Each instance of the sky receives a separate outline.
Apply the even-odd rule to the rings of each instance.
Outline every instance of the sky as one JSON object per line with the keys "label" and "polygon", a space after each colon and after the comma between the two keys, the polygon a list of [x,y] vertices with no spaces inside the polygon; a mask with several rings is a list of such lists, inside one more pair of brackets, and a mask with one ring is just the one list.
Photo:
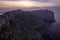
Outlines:
{"label": "sky", "polygon": [[60,4],[60,0],[0,0],[0,10],[5,9],[13,9],[18,8],[23,9],[36,7],[55,7],[60,6],[59,2]]}
{"label": "sky", "polygon": [[30,9],[28,8],[32,9],[30,8],[36,8],[41,7],[39,8],[44,7],[60,7],[60,3],[59,5],[60,1],[60,0],[0,0],[0,10],[3,11],[1,10],[6,10],[19,9]]}
{"label": "sky", "polygon": [[[13,10],[18,9],[24,9],[22,10],[27,9],[32,9],[30,8],[35,9],[44,8],[48,8],[49,10],[49,8],[55,12],[55,17],[57,21],[60,21],[60,17],[59,19],[60,15],[60,10],[59,12],[60,8],[60,0],[0,0],[0,13],[3,12],[8,11],[6,10],[11,10],[15,9]],[[53,9],[53,7],[54,7],[54,8]],[[56,7],[57,7],[57,8],[56,9]]]}
{"label": "sky", "polygon": [[0,0],[0,8],[5,8],[3,7],[8,8],[16,7],[19,8],[25,8],[38,7],[47,7],[56,6],[60,6],[59,2],[60,4],[60,0]]}

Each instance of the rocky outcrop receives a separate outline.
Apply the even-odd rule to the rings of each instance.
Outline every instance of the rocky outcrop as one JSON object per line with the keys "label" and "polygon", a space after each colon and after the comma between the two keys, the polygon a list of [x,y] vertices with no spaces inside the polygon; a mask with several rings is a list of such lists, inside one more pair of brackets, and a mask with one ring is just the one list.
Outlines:
{"label": "rocky outcrop", "polygon": [[[1,26],[1,31],[0,32],[1,32],[1,36],[3,35],[3,37],[1,37],[1,39],[5,38],[6,40],[52,40],[52,36],[48,28],[52,23],[55,22],[55,19],[54,19],[54,13],[52,11],[48,11],[48,10],[38,10],[38,11],[31,11],[31,12],[29,11],[14,10],[14,11],[7,12],[4,14],[5,17],[2,18],[0,18],[1,19],[0,22],[1,22],[2,26]],[[4,22],[1,22],[2,20],[4,20]],[[5,33],[5,36],[4,36],[4,33]],[[3,24],[5,22],[5,24]],[[4,31],[4,30],[6,30]],[[3,32],[5,32],[3,33]],[[35,14],[34,14],[35,13]],[[37,14],[36,13],[37,13]],[[39,15],[39,16],[38,16]],[[6,21],[5,20],[6,20]]]}
{"label": "rocky outcrop", "polygon": [[7,20],[5,19],[7,19],[5,15],[0,15],[0,26],[6,24]]}
{"label": "rocky outcrop", "polygon": [[52,21],[50,22],[55,22],[54,16],[54,12],[51,11],[46,9],[47,10],[38,10],[32,11],[35,15],[45,20]]}

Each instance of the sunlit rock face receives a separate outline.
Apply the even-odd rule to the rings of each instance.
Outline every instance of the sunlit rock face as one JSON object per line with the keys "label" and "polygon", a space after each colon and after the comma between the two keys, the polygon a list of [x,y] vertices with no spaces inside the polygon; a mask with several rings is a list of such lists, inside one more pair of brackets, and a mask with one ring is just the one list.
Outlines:
{"label": "sunlit rock face", "polygon": [[[5,39],[9,40],[10,39],[10,40],[52,40],[54,38],[52,36],[49,29],[48,28],[53,22],[55,22],[55,19],[54,19],[54,13],[52,11],[49,11],[50,10],[22,11],[22,10],[14,10],[14,11],[7,12],[4,14],[5,17],[1,18],[1,20],[0,21],[4,20],[4,18],[5,18],[5,20],[8,20],[4,22],[6,23],[6,26],[5,27],[8,27],[9,31],[8,35],[7,34],[4,36],[3,34],[2,34],[4,37],[1,37],[1,39],[5,37]],[[6,32],[8,31],[5,28]],[[3,29],[1,29],[3,31]],[[6,38],[5,36],[7,36]],[[4,25],[3,28],[4,28]],[[4,23],[2,22],[2,23]],[[12,29],[14,29],[12,30]],[[5,33],[5,32],[4,32]],[[8,37],[8,38],[7,38]]]}

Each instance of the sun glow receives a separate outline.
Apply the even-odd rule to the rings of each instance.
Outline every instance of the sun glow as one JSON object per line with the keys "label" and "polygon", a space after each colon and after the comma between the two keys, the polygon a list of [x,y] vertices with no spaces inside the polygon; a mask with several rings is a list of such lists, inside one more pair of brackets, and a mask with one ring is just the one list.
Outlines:
{"label": "sun glow", "polygon": [[33,7],[34,6],[33,2],[25,1],[20,1],[19,4],[23,5],[25,7]]}
{"label": "sun glow", "polygon": [[1,6],[5,6],[14,7],[12,6],[17,7],[18,7],[22,8],[20,7],[25,8],[33,7],[34,5],[34,3],[29,1],[19,1],[15,2],[5,1],[7,2],[2,2],[4,3],[0,2],[1,4],[0,3]]}
{"label": "sun glow", "polygon": [[19,0],[22,1],[32,1],[30,0]]}
{"label": "sun glow", "polygon": [[10,1],[0,1],[0,5],[2,5],[0,7],[14,7],[21,8],[25,8],[38,7],[47,7],[54,6],[54,4],[50,3],[45,3],[39,2],[35,2],[28,0],[29,1],[25,0],[27,1],[22,0],[20,1],[14,1],[16,2]]}

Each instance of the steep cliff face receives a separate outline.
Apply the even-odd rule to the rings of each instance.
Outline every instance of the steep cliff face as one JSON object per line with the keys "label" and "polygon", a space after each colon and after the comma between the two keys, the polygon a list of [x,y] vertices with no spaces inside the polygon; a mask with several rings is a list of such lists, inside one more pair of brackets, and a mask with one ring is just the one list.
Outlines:
{"label": "steep cliff face", "polygon": [[55,22],[54,16],[54,12],[51,11],[46,9],[47,10],[38,10],[32,11],[35,15],[45,20],[48,20],[52,22]]}
{"label": "steep cliff face", "polygon": [[4,24],[2,25],[6,24],[7,20],[5,19],[7,19],[5,15],[0,15],[0,25]]}
{"label": "steep cliff face", "polygon": [[55,21],[56,23],[54,16],[54,12],[51,11],[46,9],[47,10],[38,10],[32,11],[34,15],[44,20],[46,26],[50,29],[52,23],[53,24]]}
{"label": "steep cliff face", "polygon": [[[52,36],[51,36],[51,33],[49,32],[48,28],[51,25],[51,23],[55,22],[55,20],[54,20],[54,13],[51,13],[52,11],[47,11],[47,10],[44,10],[40,12],[39,10],[38,11],[31,11],[30,13],[29,11],[14,10],[14,11],[6,12],[4,15],[5,17],[2,17],[0,18],[1,19],[0,21],[2,25],[1,27],[1,31],[0,32],[1,32],[1,36],[3,35],[3,37],[1,37],[2,40],[4,38],[8,40],[52,40]],[[36,13],[39,13],[38,15],[39,15],[39,17],[36,15]],[[1,22],[2,20],[4,20],[4,22]],[[3,31],[3,30],[6,30],[6,32]],[[7,30],[6,30],[6,27],[7,27]],[[2,34],[2,32],[5,32]],[[5,36],[4,36],[4,33],[5,33]],[[5,22],[5,24],[3,24]],[[9,32],[7,30],[9,30]],[[8,35],[6,33],[8,33]],[[35,14],[34,13],[35,13]],[[51,16],[50,16],[51,15]],[[50,18],[51,17],[51,18]],[[6,21],[5,20],[6,20]],[[6,36],[6,37],[5,37]]]}

